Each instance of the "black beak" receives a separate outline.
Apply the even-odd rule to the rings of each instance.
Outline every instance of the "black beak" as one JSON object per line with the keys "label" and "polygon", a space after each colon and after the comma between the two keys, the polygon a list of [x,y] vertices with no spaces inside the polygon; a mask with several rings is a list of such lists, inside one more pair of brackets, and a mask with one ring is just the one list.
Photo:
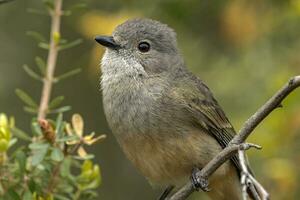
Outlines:
{"label": "black beak", "polygon": [[116,49],[120,47],[114,40],[112,36],[96,36],[95,39],[98,43],[104,46],[112,49]]}

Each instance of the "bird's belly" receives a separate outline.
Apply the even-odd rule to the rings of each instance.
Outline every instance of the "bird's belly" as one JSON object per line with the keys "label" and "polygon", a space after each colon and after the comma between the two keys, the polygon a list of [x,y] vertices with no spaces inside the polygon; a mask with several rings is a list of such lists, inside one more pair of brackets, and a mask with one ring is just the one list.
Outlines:
{"label": "bird's belly", "polygon": [[[155,185],[179,185],[185,182],[190,177],[192,169],[195,167],[201,168],[219,152],[221,148],[214,138],[205,133],[195,130],[183,135],[177,134],[168,135],[161,133],[164,137],[152,135],[141,135],[130,137],[119,138],[119,142],[123,149],[126,155],[148,180]],[[218,173],[225,174],[226,167],[223,167],[222,170],[218,170]]]}

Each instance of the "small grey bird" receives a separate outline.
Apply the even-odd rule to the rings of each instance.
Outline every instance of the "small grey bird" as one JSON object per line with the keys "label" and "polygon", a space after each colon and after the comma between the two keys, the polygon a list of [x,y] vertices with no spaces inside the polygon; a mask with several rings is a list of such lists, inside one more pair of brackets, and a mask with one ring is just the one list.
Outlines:
{"label": "small grey bird", "polygon": [[[166,25],[150,19],[134,19],[125,22],[117,27],[111,36],[96,36],[96,41],[107,48],[102,59],[102,77],[103,103],[106,117],[110,127],[126,155],[147,179],[155,185],[170,186],[163,196],[164,198],[174,186],[180,186],[188,181],[196,169],[200,169],[204,166],[230,142],[234,135],[235,131],[222,109],[215,99],[207,86],[187,69],[177,46],[176,35],[174,31]],[[213,200],[238,200],[242,199],[239,177],[240,168],[237,156],[233,158],[222,166],[209,178],[211,191],[207,193]]]}

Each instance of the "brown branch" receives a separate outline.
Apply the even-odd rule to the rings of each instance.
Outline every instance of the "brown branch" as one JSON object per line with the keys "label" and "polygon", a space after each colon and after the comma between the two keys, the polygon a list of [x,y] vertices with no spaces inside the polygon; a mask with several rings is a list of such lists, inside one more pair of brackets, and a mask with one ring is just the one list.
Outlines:
{"label": "brown branch", "polygon": [[[63,0],[54,0],[54,9],[49,11],[51,16],[51,26],[50,39],[49,50],[47,60],[47,65],[42,92],[39,108],[38,113],[38,118],[39,122],[43,122],[47,114],[52,88],[53,81],[54,77],[54,73],[57,61],[58,49],[60,34],[60,29],[62,10],[62,4]],[[48,185],[45,190],[47,194],[51,194],[55,187],[56,179],[59,174],[61,162],[59,162],[54,168],[51,175]]]}
{"label": "brown branch", "polygon": [[55,4],[54,2],[55,7],[53,11],[50,11],[51,17],[51,21],[52,19],[51,25],[50,42],[48,56],[47,61],[47,65],[46,74],[44,78],[44,82],[42,92],[39,109],[38,114],[38,119],[43,119],[45,118],[47,114],[48,106],[51,94],[55,68],[56,66],[58,51],[58,43],[56,38],[55,37],[57,34],[59,38],[60,32],[60,28],[62,9],[62,1],[64,0],[55,0]]}
{"label": "brown branch", "polygon": [[[300,76],[296,76],[291,78],[287,84],[286,84],[272,97],[260,108],[258,109],[256,113],[249,118],[244,124],[239,132],[232,140],[226,148],[225,148],[214,158],[198,173],[199,177],[207,178],[227,160],[233,155],[236,154],[238,148],[247,138],[255,128],[259,124],[275,109],[281,106],[281,102],[295,89],[300,86]],[[184,200],[195,190],[191,182],[189,182],[181,188],[171,196],[168,200]],[[249,173],[247,174],[248,178],[253,184],[261,186]],[[268,198],[268,193],[262,195],[262,197]],[[261,187],[259,193],[266,191]],[[246,161],[241,161],[244,163]],[[243,149],[240,150],[243,151]]]}
{"label": "brown branch", "polygon": [[[252,147],[254,147],[258,149],[262,148],[261,147],[254,144],[246,143],[242,143],[244,144],[234,144],[225,148],[208,163],[197,175],[202,178],[206,179],[216,171],[219,167],[220,166],[234,155],[240,150],[247,150]],[[188,182],[188,183],[169,198],[167,199],[170,200],[182,200],[187,198],[195,189],[192,183],[193,182]]]}

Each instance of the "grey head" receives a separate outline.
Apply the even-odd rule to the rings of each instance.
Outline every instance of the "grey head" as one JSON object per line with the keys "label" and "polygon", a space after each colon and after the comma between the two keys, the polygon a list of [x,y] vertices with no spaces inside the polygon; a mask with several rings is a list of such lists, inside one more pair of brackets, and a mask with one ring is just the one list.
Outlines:
{"label": "grey head", "polygon": [[111,36],[98,36],[94,39],[102,45],[106,47],[106,50],[102,60],[102,73],[107,75],[110,74],[109,77],[123,74],[124,75],[144,77],[163,74],[171,72],[175,68],[179,66],[183,66],[181,57],[177,48],[176,33],[168,26],[157,21],[149,19],[133,19],[127,21],[116,27],[116,28]]}

